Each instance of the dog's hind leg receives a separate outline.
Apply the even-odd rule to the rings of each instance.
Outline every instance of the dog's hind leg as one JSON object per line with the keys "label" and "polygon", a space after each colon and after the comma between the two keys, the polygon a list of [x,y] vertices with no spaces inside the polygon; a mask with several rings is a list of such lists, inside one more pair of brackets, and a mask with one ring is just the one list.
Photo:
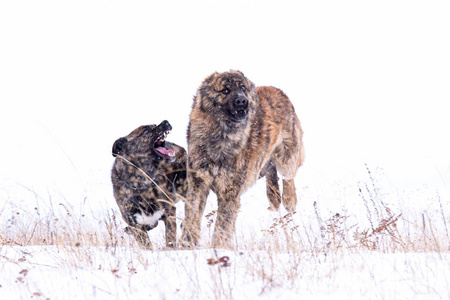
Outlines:
{"label": "dog's hind leg", "polygon": [[282,202],[284,206],[288,212],[293,212],[296,210],[297,202],[297,198],[295,188],[294,179],[283,179],[283,187]]}
{"label": "dog's hind leg", "polygon": [[300,138],[301,129],[299,128],[296,134],[294,129],[294,134],[291,139],[287,138],[283,138],[283,143],[275,150],[272,156],[272,159],[276,165],[277,170],[279,171],[283,178],[283,186],[282,203],[289,212],[295,211],[297,203],[297,199],[294,181],[298,168],[303,164],[304,156],[303,144]]}
{"label": "dog's hind leg", "polygon": [[268,209],[272,211],[278,211],[281,201],[281,195],[278,182],[278,178],[277,171],[275,163],[271,160],[269,160],[263,169],[262,173],[266,180],[266,193],[269,200],[269,205]]}

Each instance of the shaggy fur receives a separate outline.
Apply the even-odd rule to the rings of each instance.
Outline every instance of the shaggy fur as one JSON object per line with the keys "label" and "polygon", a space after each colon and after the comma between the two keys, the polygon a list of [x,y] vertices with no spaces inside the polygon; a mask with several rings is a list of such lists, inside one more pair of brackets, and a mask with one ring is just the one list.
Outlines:
{"label": "shaggy fur", "polygon": [[302,140],[303,133],[292,103],[282,91],[273,87],[256,87],[240,71],[232,71],[223,73],[215,73],[206,78],[198,90],[193,103],[187,135],[188,143],[188,190],[186,202],[186,216],[183,229],[184,244],[196,245],[200,235],[200,223],[209,191],[216,193],[218,200],[218,208],[213,241],[215,247],[231,248],[237,215],[240,207],[240,196],[261,176],[267,176],[267,191],[271,209],[277,210],[280,206],[277,171],[283,176],[283,193],[281,201],[288,211],[294,211],[297,203],[294,180],[297,170],[303,163],[304,155]]}
{"label": "shaggy fur", "polygon": [[146,232],[157,226],[160,219],[164,220],[166,232],[166,247],[176,247],[176,212],[175,201],[186,196],[187,183],[186,178],[186,153],[185,149],[175,144],[165,141],[166,136],[172,128],[168,121],[163,121],[159,126],[153,125],[141,126],[133,131],[128,135],[117,140],[113,146],[112,153],[116,158],[112,170],[111,177],[115,198],[123,218],[128,225],[126,232],[132,234],[143,248],[152,249],[152,245]]}

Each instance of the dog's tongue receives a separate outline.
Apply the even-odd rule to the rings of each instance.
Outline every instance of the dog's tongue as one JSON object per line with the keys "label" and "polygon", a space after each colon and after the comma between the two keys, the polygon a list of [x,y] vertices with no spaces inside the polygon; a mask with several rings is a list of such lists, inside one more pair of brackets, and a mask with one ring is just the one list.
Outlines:
{"label": "dog's tongue", "polygon": [[174,156],[173,150],[171,149],[167,149],[163,147],[157,147],[159,148],[155,148],[155,150],[162,154],[170,156]]}

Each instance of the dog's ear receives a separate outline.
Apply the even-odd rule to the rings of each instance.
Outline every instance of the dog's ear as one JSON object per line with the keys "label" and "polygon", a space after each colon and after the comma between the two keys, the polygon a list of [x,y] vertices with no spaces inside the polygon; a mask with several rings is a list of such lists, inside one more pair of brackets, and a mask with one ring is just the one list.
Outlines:
{"label": "dog's ear", "polygon": [[248,89],[251,90],[255,90],[255,85],[251,80],[246,77],[245,76],[242,71],[237,70],[236,72],[240,74],[244,79],[244,81],[246,84]]}
{"label": "dog's ear", "polygon": [[239,74],[243,77],[245,77],[245,76],[242,71],[238,70],[230,70],[231,74],[232,73],[234,72]]}
{"label": "dog's ear", "polygon": [[211,87],[211,83],[215,83],[215,81],[219,74],[218,72],[215,72],[213,73],[204,79],[199,89],[199,92],[204,92],[209,91],[210,87]]}
{"label": "dog's ear", "polygon": [[202,94],[207,94],[210,92],[211,88],[211,82],[213,82],[216,78],[219,73],[215,72],[210,75],[204,79],[202,83],[198,89],[196,94],[194,98],[193,108],[202,108],[202,102],[201,97],[202,99]]}
{"label": "dog's ear", "polygon": [[244,80],[248,86],[248,87],[250,90],[254,90],[255,88],[255,86],[253,82],[246,77],[242,71],[238,70],[230,70],[230,73],[235,73],[239,74],[243,79],[244,77]]}
{"label": "dog's ear", "polygon": [[114,157],[121,154],[121,152],[125,147],[127,143],[127,139],[123,137],[115,141],[112,148],[112,154]]}

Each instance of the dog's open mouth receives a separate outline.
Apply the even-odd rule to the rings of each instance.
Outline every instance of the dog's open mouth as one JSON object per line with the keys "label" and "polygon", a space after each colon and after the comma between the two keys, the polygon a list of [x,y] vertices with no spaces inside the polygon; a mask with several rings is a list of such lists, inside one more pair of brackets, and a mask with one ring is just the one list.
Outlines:
{"label": "dog's open mouth", "polygon": [[236,119],[237,120],[242,120],[246,118],[247,114],[247,110],[245,109],[234,109],[229,111],[232,117]]}
{"label": "dog's open mouth", "polygon": [[165,148],[165,139],[170,132],[170,130],[167,130],[162,133],[156,140],[154,146],[154,150],[156,154],[163,158],[168,160],[172,160],[175,159],[175,154],[173,150]]}

